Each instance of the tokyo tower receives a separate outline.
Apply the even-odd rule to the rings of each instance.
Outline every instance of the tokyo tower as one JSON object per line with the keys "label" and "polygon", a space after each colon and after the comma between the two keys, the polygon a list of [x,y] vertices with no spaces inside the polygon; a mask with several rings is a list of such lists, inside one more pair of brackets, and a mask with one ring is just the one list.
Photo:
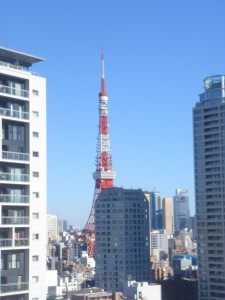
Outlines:
{"label": "tokyo tower", "polygon": [[95,181],[95,187],[94,194],[91,211],[87,222],[83,231],[83,235],[85,235],[88,242],[88,252],[89,256],[93,256],[94,252],[95,234],[95,204],[98,197],[102,189],[114,186],[115,173],[112,169],[112,158],[110,148],[110,140],[109,136],[108,123],[108,95],[105,89],[104,59],[104,55],[102,52],[101,59],[101,91],[99,94],[99,127],[97,147],[96,166],[96,171],[92,174]]}

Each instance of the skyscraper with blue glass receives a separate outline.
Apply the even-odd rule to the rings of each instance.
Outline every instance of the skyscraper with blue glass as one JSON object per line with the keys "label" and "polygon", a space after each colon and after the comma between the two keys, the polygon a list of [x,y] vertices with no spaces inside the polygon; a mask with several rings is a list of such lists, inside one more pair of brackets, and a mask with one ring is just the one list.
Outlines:
{"label": "skyscraper with blue glass", "polygon": [[198,250],[199,284],[199,300],[220,300],[225,299],[225,75],[207,77],[204,80],[204,92],[200,94],[200,98],[193,110],[194,148],[195,184],[196,204],[197,226]]}

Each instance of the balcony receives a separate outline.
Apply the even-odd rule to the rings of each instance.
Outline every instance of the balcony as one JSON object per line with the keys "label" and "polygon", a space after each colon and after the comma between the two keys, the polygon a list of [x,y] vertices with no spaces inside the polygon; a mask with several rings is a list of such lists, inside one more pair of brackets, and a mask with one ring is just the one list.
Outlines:
{"label": "balcony", "polygon": [[5,67],[7,68],[14,69],[22,71],[27,72],[35,76],[39,76],[38,73],[31,71],[25,67],[21,66],[14,65],[7,62],[0,61],[0,65]]}
{"label": "balcony", "polygon": [[22,217],[6,216],[8,217],[3,216],[5,217],[2,217],[2,225],[28,225],[29,223],[29,217],[24,216]]}
{"label": "balcony", "polygon": [[29,246],[29,239],[27,238],[18,238],[20,239],[15,239],[15,247],[28,246]]}
{"label": "balcony", "polygon": [[0,247],[11,247],[12,245],[12,239],[10,238],[0,238]]}
{"label": "balcony", "polygon": [[20,119],[29,120],[29,113],[20,111],[7,109],[5,108],[0,108],[0,115],[8,117]]}
{"label": "balcony", "polygon": [[7,293],[22,291],[24,291],[28,290],[29,287],[28,282],[19,282],[17,283],[5,284],[1,284],[0,289],[0,294]]}
{"label": "balcony", "polygon": [[0,202],[15,203],[29,203],[29,196],[23,195],[12,195],[0,194]]}
{"label": "balcony", "polygon": [[2,157],[3,159],[16,160],[25,161],[29,161],[29,154],[27,153],[14,152],[2,151]]}
{"label": "balcony", "polygon": [[0,173],[0,181],[16,181],[29,182],[29,175],[25,174],[18,174],[4,173]]}
{"label": "balcony", "polygon": [[29,91],[27,90],[20,89],[11,87],[4,85],[0,85],[0,93],[9,94],[15,96],[17,96],[27,98],[29,97]]}

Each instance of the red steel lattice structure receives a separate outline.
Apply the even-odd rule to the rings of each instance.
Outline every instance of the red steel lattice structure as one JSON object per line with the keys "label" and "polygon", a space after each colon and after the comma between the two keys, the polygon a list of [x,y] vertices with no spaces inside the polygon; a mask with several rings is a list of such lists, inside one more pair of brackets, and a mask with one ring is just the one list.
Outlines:
{"label": "red steel lattice structure", "polygon": [[105,89],[104,61],[104,56],[102,52],[101,59],[101,64],[102,68],[101,73],[101,91],[99,94],[99,128],[97,148],[96,165],[96,171],[92,174],[95,181],[95,188],[91,211],[88,220],[84,229],[83,234],[87,237],[86,240],[88,240],[88,252],[89,256],[93,256],[94,252],[95,234],[95,206],[96,200],[102,189],[114,186],[115,173],[112,169],[112,158],[110,148],[110,140],[109,136],[108,123],[108,95]]}

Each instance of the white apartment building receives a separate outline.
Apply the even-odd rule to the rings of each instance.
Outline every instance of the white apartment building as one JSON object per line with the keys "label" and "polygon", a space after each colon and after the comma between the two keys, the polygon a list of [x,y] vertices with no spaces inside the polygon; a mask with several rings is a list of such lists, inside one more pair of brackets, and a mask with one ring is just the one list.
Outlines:
{"label": "white apartment building", "polygon": [[154,230],[150,232],[150,255],[152,256],[156,256],[157,260],[160,260],[164,257],[168,255],[168,236],[166,230],[162,229],[164,230]]}
{"label": "white apartment building", "polygon": [[47,214],[47,235],[49,239],[53,238],[53,239],[57,238],[58,234],[58,216],[55,214]]}
{"label": "white apartment building", "polygon": [[42,58],[20,52],[0,47],[0,273],[0,300],[42,300],[46,298],[46,174],[46,80],[28,69],[35,63],[42,62]]}

